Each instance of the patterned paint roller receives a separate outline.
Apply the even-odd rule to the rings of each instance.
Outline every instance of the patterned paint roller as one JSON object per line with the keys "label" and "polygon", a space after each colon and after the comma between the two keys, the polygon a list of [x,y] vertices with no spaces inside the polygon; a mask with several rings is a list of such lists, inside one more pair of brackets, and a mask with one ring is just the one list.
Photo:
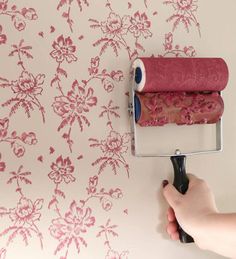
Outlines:
{"label": "patterned paint roller", "polygon": [[[226,87],[228,80],[228,69],[224,60],[220,58],[138,58],[133,63],[134,75],[133,100],[135,123],[142,127],[151,126],[163,126],[166,124],[173,123],[179,125],[206,124],[218,123],[224,111],[224,104],[220,92]],[[178,152],[174,155],[170,157],[174,168],[174,185],[178,191],[183,194],[187,191],[189,181],[186,174],[185,166],[186,156]],[[186,233],[179,225],[178,228],[181,242],[186,243],[194,242],[193,238]]]}

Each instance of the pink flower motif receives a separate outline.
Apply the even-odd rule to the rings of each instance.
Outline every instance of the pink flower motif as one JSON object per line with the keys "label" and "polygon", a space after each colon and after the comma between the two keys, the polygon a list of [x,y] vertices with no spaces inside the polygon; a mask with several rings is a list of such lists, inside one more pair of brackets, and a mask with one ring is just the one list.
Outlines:
{"label": "pink flower motif", "polygon": [[104,196],[101,200],[102,206],[104,210],[109,211],[112,207],[112,202],[106,198]]}
{"label": "pink flower motif", "polygon": [[22,157],[23,156],[25,152],[25,148],[22,146],[15,142],[14,142],[13,146],[13,150],[14,154],[18,157]]}
{"label": "pink flower motif", "polygon": [[198,7],[197,4],[197,0],[174,0],[174,8],[179,11],[179,13],[191,12],[196,11]]}
{"label": "pink flower motif", "polygon": [[129,134],[127,134],[127,133],[122,136],[118,133],[114,131],[111,131],[109,135],[105,141],[104,139],[101,143],[101,150],[105,153],[110,156],[116,155],[120,155],[123,153],[127,152],[128,148],[127,143],[128,143],[130,139]]}
{"label": "pink flower motif", "polygon": [[75,177],[71,174],[74,172],[74,167],[71,163],[71,161],[68,156],[66,159],[61,158],[63,157],[61,156],[60,156],[56,159],[56,163],[53,162],[51,166],[52,171],[48,174],[49,178],[54,181],[55,184],[58,184],[62,182],[63,181],[68,184],[69,182],[73,182],[75,181]]}
{"label": "pink flower motif", "polygon": [[168,0],[164,1],[164,4],[171,4],[174,9],[175,9],[175,13],[170,16],[166,21],[169,22],[173,22],[173,26],[172,31],[174,31],[178,26],[181,22],[183,24],[187,32],[189,32],[189,28],[194,24],[197,28],[199,33],[199,36],[201,36],[200,27],[200,25],[194,13],[196,12],[198,7],[197,4],[198,0]]}
{"label": "pink flower motif", "polygon": [[128,259],[128,251],[124,251],[120,254],[117,252],[113,250],[109,250],[107,253],[106,258],[104,259]]}
{"label": "pink flower motif", "polygon": [[26,25],[24,21],[25,20],[23,20],[16,16],[14,16],[13,19],[14,24],[15,28],[19,31],[21,31],[25,29]]}
{"label": "pink flower motif", "polygon": [[6,137],[9,124],[9,119],[7,118],[2,118],[4,119],[0,119],[0,139],[3,138],[5,138]]}
{"label": "pink flower motif", "polygon": [[134,15],[134,17],[131,17],[131,27],[130,25],[129,30],[132,34],[133,32],[134,37],[139,38],[142,34],[144,38],[147,38],[152,36],[152,34],[149,30],[151,23],[148,19],[146,14],[144,13],[140,14],[138,10]]}
{"label": "pink flower motif", "polygon": [[35,221],[39,220],[41,216],[41,214],[39,211],[41,210],[43,203],[43,199],[37,199],[33,204],[32,200],[28,199],[24,197],[21,197],[19,202],[17,203],[17,207],[13,209],[10,209],[10,216],[9,214],[10,219],[15,223],[13,224],[18,224],[22,226],[22,225],[26,224],[33,225]]}
{"label": "pink flower motif", "polygon": [[38,142],[37,141],[35,133],[31,132],[28,133],[28,134],[24,132],[24,134],[23,132],[21,138],[24,143],[30,145],[34,145]]}
{"label": "pink flower motif", "polygon": [[36,20],[38,17],[34,8],[23,8],[21,12],[24,17],[29,20]]}
{"label": "pink flower motif", "polygon": [[4,172],[6,167],[5,162],[1,162],[1,152],[0,155],[0,172]]}
{"label": "pink flower motif", "polygon": [[2,27],[0,24],[0,45],[3,44],[5,44],[7,39],[6,35],[4,34],[2,34]]}
{"label": "pink flower motif", "polygon": [[61,63],[65,60],[69,63],[70,63],[73,61],[77,61],[77,57],[73,54],[76,50],[76,46],[74,46],[72,41],[70,37],[64,38],[64,36],[62,35],[57,38],[57,41],[54,41],[52,45],[52,46],[54,49],[50,54],[52,58],[56,59],[56,62]]}
{"label": "pink flower motif", "polygon": [[130,26],[130,16],[126,15],[121,19],[122,18],[118,15],[112,12],[109,14],[109,18],[108,16],[107,21],[101,22],[101,29],[103,32],[104,33],[112,37],[119,36],[117,37],[127,34],[129,26]]}
{"label": "pink flower motif", "polygon": [[[56,114],[57,114],[63,118],[68,118],[68,123],[69,121],[71,126],[73,122],[76,118],[81,122],[80,117],[85,112],[89,112],[89,108],[96,105],[97,103],[97,98],[93,96],[94,92],[93,88],[88,88],[87,92],[83,87],[79,86],[77,80],[73,82],[72,86],[72,90],[67,93],[67,96],[63,96],[55,97],[55,101],[52,106]],[[80,125],[81,126],[81,130],[82,130],[82,126]]]}
{"label": "pink flower motif", "polygon": [[186,47],[184,48],[184,52],[186,55],[187,56],[192,57],[196,56],[196,52],[194,48],[195,47],[189,46],[191,47]]}
{"label": "pink flower motif", "polygon": [[112,198],[117,199],[119,199],[123,197],[123,193],[122,193],[121,189],[117,188],[115,190],[111,189],[109,192],[109,194]]}
{"label": "pink flower motif", "polygon": [[7,4],[8,0],[3,0],[1,1],[0,2],[0,11],[6,11],[7,9]]}
{"label": "pink flower motif", "polygon": [[112,71],[111,74],[112,79],[118,82],[122,81],[124,78],[123,72],[120,70],[116,71]]}
{"label": "pink flower motif", "polygon": [[87,188],[88,194],[95,193],[96,191],[96,187],[98,183],[98,176],[92,176],[94,177],[90,177],[89,180],[89,188]]}
{"label": "pink flower motif", "polygon": [[165,50],[172,50],[173,36],[174,35],[170,32],[171,33],[165,34],[165,45],[164,43]]}
{"label": "pink flower motif", "polygon": [[133,24],[129,27],[129,31],[132,33],[133,33],[134,37],[139,38],[142,34],[145,39],[152,36],[152,34],[149,30],[148,28],[150,28],[151,24],[151,23],[148,19],[146,14],[145,13],[139,14],[141,13],[137,12],[134,15],[134,17],[131,17],[131,24]]}
{"label": "pink flower motif", "polygon": [[91,63],[91,67],[87,70],[89,70],[89,74],[92,75],[94,75],[98,73],[98,69],[100,61],[100,59],[97,55],[95,58],[91,58],[90,65]]}
{"label": "pink flower motif", "polygon": [[12,89],[14,93],[17,93],[17,98],[23,99],[27,97],[28,96],[32,97],[38,95],[42,94],[43,88],[39,86],[42,85],[44,82],[45,75],[43,74],[38,74],[36,78],[30,73],[26,71],[22,71],[21,75],[17,81],[12,81]]}
{"label": "pink flower motif", "polygon": [[112,92],[114,88],[114,84],[112,82],[107,79],[103,79],[102,81],[104,89],[108,92]]}
{"label": "pink flower motif", "polygon": [[81,240],[80,234],[83,233],[87,232],[87,228],[93,226],[95,222],[95,217],[91,216],[92,212],[91,208],[79,208],[76,203],[77,202],[73,201],[70,206],[70,208],[68,212],[66,212],[64,218],[60,217],[53,220],[52,219],[52,224],[49,229],[50,232],[52,236],[60,241],[70,238],[77,239],[75,240],[79,243]]}

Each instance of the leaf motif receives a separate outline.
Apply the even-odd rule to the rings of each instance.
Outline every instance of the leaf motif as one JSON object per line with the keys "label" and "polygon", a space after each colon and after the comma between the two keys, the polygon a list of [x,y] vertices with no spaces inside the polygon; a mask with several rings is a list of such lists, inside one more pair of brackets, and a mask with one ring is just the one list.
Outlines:
{"label": "leaf motif", "polygon": [[88,21],[96,23],[98,23],[100,22],[94,19],[91,19],[91,17]]}
{"label": "leaf motif", "polygon": [[78,255],[80,252],[80,246],[79,242],[76,237],[73,238],[77,251]]}
{"label": "leaf motif", "polygon": [[26,50],[31,50],[33,48],[30,46],[24,46],[20,48]]}
{"label": "leaf motif", "polygon": [[116,42],[115,44],[113,40],[110,44],[113,50],[117,57],[118,57],[118,52]]}
{"label": "leaf motif", "polygon": [[18,233],[19,228],[15,228],[17,229],[9,236],[7,243],[7,246],[15,239]]}
{"label": "leaf motif", "polygon": [[28,105],[29,102],[27,102],[23,100],[21,103],[22,108],[24,108],[25,112],[26,113],[28,118],[32,117],[31,116],[30,113],[30,109]]}
{"label": "leaf motif", "polygon": [[55,251],[54,250],[54,255],[56,255],[60,250],[64,248],[67,243],[68,243],[69,239],[67,236],[66,238],[59,243]]}
{"label": "leaf motif", "polygon": [[12,102],[19,101],[21,100],[18,98],[12,98],[8,100],[0,106],[3,106],[1,107],[10,106],[8,105],[12,104]]}
{"label": "leaf motif", "polygon": [[180,22],[182,18],[180,16],[178,19],[177,18],[175,22],[174,22],[172,31],[174,31],[176,29]]}
{"label": "leaf motif", "polygon": [[21,39],[20,44],[19,42],[19,47],[23,47],[22,46],[24,42],[24,39]]}
{"label": "leaf motif", "polygon": [[79,124],[81,132],[82,130],[83,132],[83,124],[81,119],[78,115],[77,118],[77,120]]}
{"label": "leaf motif", "polygon": [[22,176],[32,175],[31,174],[31,172],[23,172],[19,174]]}
{"label": "leaf motif", "polygon": [[42,208],[44,200],[42,199],[37,199],[34,203],[35,208],[36,210],[40,210]]}
{"label": "leaf motif", "polygon": [[140,43],[136,42],[135,44],[136,48],[141,50],[141,51],[145,52],[145,49],[144,48]]}
{"label": "leaf motif", "polygon": [[104,162],[103,162],[99,168],[98,175],[99,175],[103,172],[106,167],[108,163],[109,159],[108,159]]}
{"label": "leaf motif", "polygon": [[14,54],[19,52],[17,48],[16,50],[11,51],[8,56],[14,56]]}
{"label": "leaf motif", "polygon": [[11,184],[13,181],[13,180],[17,179],[17,176],[13,176],[15,177],[11,177],[7,182],[7,184]]}
{"label": "leaf motif", "polygon": [[58,5],[57,7],[57,11],[58,10],[66,4],[67,4],[67,0],[61,0]]}
{"label": "leaf motif", "polygon": [[54,83],[58,82],[59,81],[61,80],[59,79],[58,75],[54,75],[56,76],[51,80],[50,85],[52,87]]}
{"label": "leaf motif", "polygon": [[46,74],[39,74],[38,76],[37,74],[36,80],[38,85],[42,85],[44,83],[45,75]]}
{"label": "leaf motif", "polygon": [[120,115],[117,113],[113,111],[110,111],[110,114],[114,115],[116,118],[120,118]]}
{"label": "leaf motif", "polygon": [[16,113],[16,112],[19,108],[21,105],[21,100],[19,101],[12,106],[10,111],[9,116],[11,116]]}
{"label": "leaf motif", "polygon": [[88,120],[84,115],[81,115],[81,117],[88,126],[90,126],[90,122]]}
{"label": "leaf motif", "polygon": [[112,159],[110,162],[109,160],[110,167],[111,165],[112,170],[115,174],[116,175],[117,174],[116,165],[114,161]]}
{"label": "leaf motif", "polygon": [[49,202],[48,207],[48,209],[52,209],[51,208],[54,203],[58,203],[57,199],[55,197]]}
{"label": "leaf motif", "polygon": [[20,232],[19,232],[22,237],[24,242],[25,242],[25,246],[29,245],[28,244],[28,237],[27,236],[28,232],[26,230],[25,232],[23,228]]}
{"label": "leaf motif", "polygon": [[167,5],[168,4],[173,4],[173,1],[165,1],[162,3]]}
{"label": "leaf motif", "polygon": [[81,237],[79,237],[79,239],[86,248],[87,246],[87,244],[85,240]]}
{"label": "leaf motif", "polygon": [[107,41],[102,47],[99,54],[102,55],[105,51],[109,45],[109,41]]}
{"label": "leaf motif", "polygon": [[3,236],[4,236],[10,232],[12,230],[18,229],[17,228],[17,226],[11,226],[7,228],[0,233],[0,237]]}
{"label": "leaf motif", "polygon": [[64,192],[58,189],[55,189],[54,192],[55,194],[60,196],[65,199],[65,195]]}
{"label": "leaf motif", "polygon": [[58,67],[57,69],[57,73],[62,75],[67,78],[67,72],[63,69]]}
{"label": "leaf motif", "polygon": [[62,121],[57,130],[59,131],[67,125],[68,125],[71,119],[71,118],[70,114],[69,116],[62,120]]}
{"label": "leaf motif", "polygon": [[94,166],[105,160],[107,160],[107,157],[100,157],[102,158],[98,158],[94,163],[93,161],[92,166]]}
{"label": "leaf motif", "polygon": [[33,59],[33,56],[28,52],[22,49],[20,49],[20,53],[23,55],[25,55],[29,60],[29,58]]}
{"label": "leaf motif", "polygon": [[98,40],[94,43],[93,44],[94,47],[99,46],[101,43],[109,41],[109,39],[107,38],[102,38]]}
{"label": "leaf motif", "polygon": [[114,231],[109,229],[109,230],[106,231],[114,237],[118,237],[119,235],[115,232]]}
{"label": "leaf motif", "polygon": [[19,179],[26,184],[32,184],[32,182],[28,179],[24,177],[21,177],[20,175]]}

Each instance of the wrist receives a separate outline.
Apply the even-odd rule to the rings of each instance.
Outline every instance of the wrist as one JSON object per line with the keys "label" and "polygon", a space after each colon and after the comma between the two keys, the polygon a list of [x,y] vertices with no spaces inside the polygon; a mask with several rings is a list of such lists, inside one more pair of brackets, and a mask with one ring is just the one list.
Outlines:
{"label": "wrist", "polygon": [[217,211],[213,212],[215,211],[211,212],[207,212],[202,215],[202,216],[195,219],[195,224],[193,224],[193,231],[192,235],[196,244],[202,249],[206,250],[207,248],[208,250],[211,245],[211,243],[214,239],[214,231],[212,231],[212,226],[216,226],[214,222],[216,222],[220,214]]}

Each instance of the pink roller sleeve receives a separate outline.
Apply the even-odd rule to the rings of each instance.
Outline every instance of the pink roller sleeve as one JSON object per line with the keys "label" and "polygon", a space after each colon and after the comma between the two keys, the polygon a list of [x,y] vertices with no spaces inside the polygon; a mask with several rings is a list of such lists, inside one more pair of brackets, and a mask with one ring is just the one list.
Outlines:
{"label": "pink roller sleeve", "polygon": [[178,91],[221,91],[226,87],[228,80],[228,69],[224,60],[220,58],[139,58],[134,61],[133,66],[135,74],[135,91],[142,92]]}
{"label": "pink roller sleeve", "polygon": [[179,125],[206,124],[215,123],[219,120],[223,113],[224,108],[224,104],[222,99],[218,92],[215,92],[207,94],[194,93],[178,92],[160,92],[158,93],[136,93],[136,97],[138,102],[140,113],[136,113],[136,122],[141,126],[160,126],[164,125],[168,123],[174,123]]}

